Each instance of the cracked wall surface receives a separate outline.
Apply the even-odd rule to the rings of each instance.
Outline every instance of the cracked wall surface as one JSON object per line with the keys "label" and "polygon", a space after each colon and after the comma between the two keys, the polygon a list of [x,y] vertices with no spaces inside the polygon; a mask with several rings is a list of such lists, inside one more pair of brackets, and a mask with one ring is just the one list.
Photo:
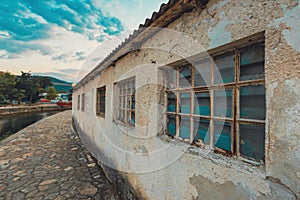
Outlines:
{"label": "cracked wall surface", "polygon": [[[300,0],[265,0],[249,1],[227,0],[210,0],[206,9],[195,8],[190,12],[183,15],[168,25],[167,29],[161,30],[142,44],[141,48],[133,51],[117,61],[115,65],[105,70],[102,75],[90,81],[85,85],[74,92],[74,106],[77,101],[77,95],[85,92],[87,100],[86,112],[79,111],[75,105],[73,109],[73,115],[77,122],[83,141],[96,158],[113,168],[118,170],[127,184],[131,184],[133,189],[137,192],[139,198],[160,199],[273,199],[295,199],[300,198],[300,109],[300,55],[299,42]],[[165,120],[162,116],[165,111],[164,101],[161,96],[163,81],[158,72],[161,66],[206,51],[260,32],[265,32],[265,70],[267,118],[266,123],[266,143],[265,148],[266,156],[265,165],[260,167],[253,166],[237,159],[211,153],[203,156],[200,148],[185,152],[173,162],[167,162],[168,158],[161,155],[153,159],[151,153],[158,149],[162,148],[169,139],[155,136],[162,133],[161,129]],[[114,122],[117,100],[114,94],[116,82],[132,76],[136,76],[136,110],[137,126],[133,129],[120,128],[120,125]],[[105,118],[96,117],[95,112],[96,88],[106,85],[106,113]],[[176,153],[183,149],[189,148],[188,144],[171,141],[168,151]],[[137,155],[133,158],[114,150],[114,146]],[[134,137],[135,136],[145,137],[150,136],[147,140]],[[146,173],[132,173],[144,169]],[[125,173],[124,169],[132,169],[130,173]],[[111,177],[117,177],[112,172]]]}

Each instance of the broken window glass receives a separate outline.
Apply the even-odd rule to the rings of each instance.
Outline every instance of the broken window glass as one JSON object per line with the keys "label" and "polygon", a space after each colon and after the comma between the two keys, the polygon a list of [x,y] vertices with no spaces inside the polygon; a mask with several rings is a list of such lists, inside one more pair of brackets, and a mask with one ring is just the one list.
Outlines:
{"label": "broken window glass", "polygon": [[191,87],[191,66],[187,65],[189,66],[184,66],[179,68],[179,87],[182,88]]}
{"label": "broken window glass", "polygon": [[201,61],[196,63],[194,69],[194,86],[196,87],[201,86],[205,86],[210,85],[210,59],[205,59]]}
{"label": "broken window glass", "polygon": [[167,111],[170,112],[176,112],[176,96],[175,94],[171,92],[171,93],[166,94],[168,95],[168,102]]}
{"label": "broken window glass", "polygon": [[132,98],[132,102],[131,109],[134,110],[135,108],[135,95],[132,95],[131,98]]}
{"label": "broken window glass", "polygon": [[191,97],[190,93],[181,93],[180,96],[180,111],[181,113],[190,114],[190,103]]}
{"label": "broken window glass", "polygon": [[190,137],[190,118],[188,117],[180,117],[180,122],[179,137],[183,138],[184,139],[189,139]]}
{"label": "broken window glass", "polygon": [[230,54],[223,55],[215,57],[214,60],[214,75],[213,73],[214,79],[214,84],[222,84],[234,82],[235,78],[235,55],[234,53],[230,53]]}
{"label": "broken window glass", "polygon": [[265,58],[264,51],[264,46],[260,45],[261,46],[256,46],[246,49],[241,52],[240,59],[240,81],[250,80],[259,79],[263,79],[264,77],[264,56]]}
{"label": "broken window glass", "polygon": [[167,131],[168,135],[175,136],[176,134],[176,116],[174,115],[168,115],[167,124]]}
{"label": "broken window glass", "polygon": [[135,112],[133,111],[131,111],[131,125],[133,125],[134,127],[135,123]]}
{"label": "broken window glass", "polygon": [[210,143],[210,122],[209,120],[205,120],[196,118],[194,118],[194,136],[195,134],[194,141],[196,142],[200,140],[201,140],[201,143],[208,144]]}
{"label": "broken window glass", "polygon": [[240,90],[240,118],[248,119],[252,119],[265,120],[266,110],[265,93],[265,89],[264,85],[260,85],[256,86],[249,86],[241,87]]}
{"label": "broken window glass", "polygon": [[232,116],[232,90],[221,90],[219,91],[214,91],[214,104],[213,108],[214,112],[214,116],[219,117],[226,117],[231,118]]}
{"label": "broken window glass", "polygon": [[202,115],[209,116],[210,114],[210,93],[208,92],[195,92],[194,110],[194,114],[198,115]]}
{"label": "broken window glass", "polygon": [[168,69],[166,72],[166,73],[167,89],[175,89],[176,87],[176,69],[171,68],[173,69]]}
{"label": "broken window glass", "polygon": [[240,140],[240,154],[243,156],[256,159],[257,160],[264,160],[265,144],[265,127],[262,125],[244,124],[240,124],[239,126]]}
{"label": "broken window glass", "polygon": [[231,123],[227,122],[223,122],[215,121],[214,124],[214,142],[215,146],[219,148],[227,151],[231,151]]}

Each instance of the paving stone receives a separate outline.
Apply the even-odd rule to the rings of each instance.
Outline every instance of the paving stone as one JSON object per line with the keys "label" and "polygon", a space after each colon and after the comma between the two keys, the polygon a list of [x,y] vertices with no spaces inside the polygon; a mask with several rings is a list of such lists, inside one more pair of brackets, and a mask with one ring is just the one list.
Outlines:
{"label": "paving stone", "polygon": [[20,170],[22,171],[19,171],[13,174],[15,176],[23,176],[27,173],[26,172],[25,170]]}
{"label": "paving stone", "polygon": [[96,194],[98,190],[96,187],[89,183],[87,183],[82,186],[83,187],[78,188],[79,193],[82,195],[88,196],[92,196],[96,195]]}
{"label": "paving stone", "polygon": [[56,179],[49,179],[51,180],[46,180],[40,183],[39,186],[48,185],[54,183],[58,182],[57,181]]}
{"label": "paving stone", "polygon": [[71,121],[71,111],[66,111],[40,121],[22,130],[14,135],[0,142],[0,200],[21,199],[37,200],[54,199],[58,200],[63,199],[113,199],[112,187],[99,167],[95,163],[94,159],[83,146],[76,133],[72,132],[70,127]]}
{"label": "paving stone", "polygon": [[66,168],[65,167],[64,171],[68,171],[73,170],[73,167],[70,166]]}

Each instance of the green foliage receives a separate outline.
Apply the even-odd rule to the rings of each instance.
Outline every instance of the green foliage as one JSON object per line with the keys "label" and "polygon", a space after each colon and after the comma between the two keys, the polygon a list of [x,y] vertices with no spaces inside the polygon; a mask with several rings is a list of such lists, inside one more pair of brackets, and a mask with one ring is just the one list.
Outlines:
{"label": "green foliage", "polygon": [[19,104],[22,100],[26,100],[31,102],[32,103],[36,102],[38,99],[38,94],[42,92],[45,92],[47,87],[52,86],[52,84],[51,80],[47,77],[32,76],[30,72],[21,72],[21,76],[17,76],[13,75],[8,72],[1,72],[0,70],[0,101],[10,101],[11,104],[13,100],[17,100]]}
{"label": "green foliage", "polygon": [[46,98],[50,100],[52,100],[57,99],[55,98],[59,95],[58,94],[54,87],[52,86],[47,89],[47,94]]}

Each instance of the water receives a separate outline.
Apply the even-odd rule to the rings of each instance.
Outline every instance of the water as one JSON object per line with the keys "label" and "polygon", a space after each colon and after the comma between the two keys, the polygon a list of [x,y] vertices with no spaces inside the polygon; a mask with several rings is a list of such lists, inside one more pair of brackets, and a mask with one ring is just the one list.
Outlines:
{"label": "water", "polygon": [[0,140],[4,137],[12,134],[15,133],[29,125],[34,123],[42,119],[60,112],[61,111],[47,111],[49,112],[35,113],[27,113],[17,114],[5,116],[0,117]]}

